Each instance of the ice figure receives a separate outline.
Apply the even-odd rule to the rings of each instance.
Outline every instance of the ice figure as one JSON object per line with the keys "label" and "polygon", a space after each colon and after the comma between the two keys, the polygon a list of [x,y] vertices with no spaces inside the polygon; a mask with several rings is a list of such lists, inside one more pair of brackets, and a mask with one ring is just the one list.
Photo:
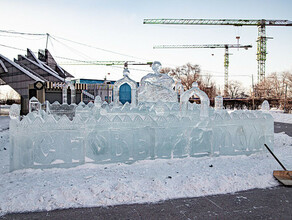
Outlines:
{"label": "ice figure", "polygon": [[11,119],[18,119],[19,121],[20,113],[20,106],[16,104],[13,104],[10,108],[9,115]]}
{"label": "ice figure", "polygon": [[177,102],[177,95],[173,88],[175,87],[175,84],[173,79],[166,74],[162,74],[159,72],[161,68],[161,63],[157,61],[156,61],[152,63],[152,68],[154,72],[155,73],[150,73],[145,76],[141,79],[140,84],[138,90],[138,102],[141,103],[155,103],[159,101],[164,102]]}
{"label": "ice figure", "polygon": [[37,112],[41,110],[41,105],[37,98],[36,97],[32,97],[29,101],[29,112],[33,112],[35,111]]}
{"label": "ice figure", "polygon": [[193,96],[193,95],[197,95],[200,99],[201,103],[200,106],[200,116],[201,118],[205,118],[209,116],[209,108],[210,102],[208,97],[205,92],[201,91],[198,87],[198,83],[197,82],[193,82],[192,87],[191,89],[186,91],[182,94],[180,102],[182,107],[183,111],[187,111],[188,109],[189,98]]}
{"label": "ice figure", "polygon": [[67,92],[70,87],[71,91],[71,103],[76,103],[76,92],[75,87],[73,83],[74,82],[68,81],[67,80],[63,86],[62,93],[62,99],[64,105],[64,103],[68,103],[67,100]]}
{"label": "ice figure", "polygon": [[184,88],[182,84],[180,79],[179,78],[175,84],[175,90],[177,94],[178,100],[179,103],[180,101],[180,97],[183,92],[184,92]]}
{"label": "ice figure", "polygon": [[261,106],[261,110],[264,111],[269,111],[270,110],[270,106],[268,101],[266,100],[265,99]]}
{"label": "ice figure", "polygon": [[100,109],[102,105],[102,101],[100,96],[96,96],[94,102],[94,106],[99,109]]}
{"label": "ice figure", "polygon": [[223,97],[221,96],[216,96],[215,99],[215,110],[222,110],[223,108]]}
{"label": "ice figure", "polygon": [[[162,65],[158,62],[154,62],[152,66],[154,73],[150,73],[142,78],[139,89],[138,104],[136,93],[137,84],[129,78],[129,71],[125,69],[123,78],[114,84],[114,103],[102,102],[101,97],[96,96],[94,102],[86,104],[81,102],[77,105],[57,102],[51,103],[45,102],[46,111],[42,111],[42,106],[36,98],[32,98],[29,103],[30,113],[20,118],[19,114],[20,110],[19,105],[12,105],[10,111],[10,170],[29,168],[63,168],[72,167],[86,163],[132,163],[138,160],[153,159],[159,158],[166,159],[188,157],[231,155],[248,155],[265,150],[262,144],[266,143],[272,148],[274,135],[273,118],[267,111],[235,111],[229,114],[223,107],[223,97],[217,96],[215,100],[215,110],[209,107],[209,99],[206,94],[198,88],[198,84],[194,82],[190,90],[183,92],[183,88],[179,81],[175,85],[173,80],[167,75],[158,73]],[[127,101],[123,106],[119,100],[119,87],[127,82],[131,88],[131,105]],[[194,95],[201,99],[201,104],[190,103],[188,99]],[[179,103],[177,98],[182,91]],[[262,110],[267,109],[263,103]]]}
{"label": "ice figure", "polygon": [[121,79],[115,82],[113,92],[114,104],[115,106],[119,106],[119,91],[120,87],[124,84],[128,84],[130,86],[131,90],[131,103],[132,107],[135,107],[137,104],[137,83],[133,80],[129,78],[129,73],[130,73],[128,69],[124,69],[123,74],[124,77]]}

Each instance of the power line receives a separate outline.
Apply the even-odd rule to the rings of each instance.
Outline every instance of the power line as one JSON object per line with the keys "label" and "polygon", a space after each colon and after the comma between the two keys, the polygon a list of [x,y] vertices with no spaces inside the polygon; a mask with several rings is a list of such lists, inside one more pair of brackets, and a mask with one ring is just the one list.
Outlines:
{"label": "power line", "polygon": [[[53,38],[55,40],[56,40],[55,37],[56,38],[73,43],[77,44],[91,48],[92,48],[106,52],[115,54],[119,55],[133,58],[141,60],[148,60],[150,59],[145,59],[143,58],[130,55],[109,50],[102,48],[97,47],[90,45],[75,41],[61,37],[49,35],[49,37]],[[5,30],[0,30],[0,32],[5,33],[21,35],[25,35],[42,36],[47,36],[47,34],[37,33],[33,33],[21,32]]]}
{"label": "power line", "polygon": [[86,44],[75,41],[74,41],[64,38],[56,36],[53,37],[60,39],[73,43],[77,44],[91,48],[99,50],[106,52],[115,54],[119,55],[133,58],[141,60],[148,60],[146,59],[130,55],[117,52],[101,48]]}
{"label": "power line", "polygon": [[[25,51],[26,53],[26,50],[24,49],[22,49],[10,46],[6,45],[0,44],[0,46],[8,48],[17,50],[21,51]],[[35,51],[34,53],[36,53]]]}
{"label": "power line", "polygon": [[12,31],[4,30],[0,30],[0,32],[12,34],[25,35],[31,35],[40,36],[44,36],[47,34],[36,33],[32,33],[20,32]]}
{"label": "power line", "polygon": [[67,45],[62,42],[51,36],[50,35],[50,39],[53,39],[54,40],[65,47],[66,47],[74,53],[78,55],[83,55],[84,59],[85,57],[88,58],[92,59],[92,58],[81,52]]}
{"label": "power line", "polygon": [[40,37],[36,39],[37,38],[29,38],[17,35],[12,35],[0,34],[1,37],[18,38],[21,38],[27,40],[41,40],[45,38],[44,36]]}

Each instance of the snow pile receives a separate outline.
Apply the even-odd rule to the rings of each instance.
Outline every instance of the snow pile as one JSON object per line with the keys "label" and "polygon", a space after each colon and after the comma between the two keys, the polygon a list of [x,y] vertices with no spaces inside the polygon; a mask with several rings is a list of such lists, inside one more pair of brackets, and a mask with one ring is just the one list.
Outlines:
{"label": "snow pile", "polygon": [[283,111],[276,111],[272,110],[268,112],[273,116],[275,122],[290,123],[291,125],[292,121],[292,114],[284,114]]}
{"label": "snow pile", "polygon": [[0,116],[0,132],[4,130],[10,129],[9,128],[9,124],[10,118],[7,116]]}
{"label": "snow pile", "polygon": [[[110,164],[106,165],[86,164],[75,168],[65,169],[31,169],[9,172],[9,130],[1,130],[0,135],[1,139],[0,158],[0,215],[10,212],[17,212],[58,209],[74,207],[106,206],[120,204],[155,202],[162,200],[185,197],[193,197],[217,194],[228,193],[255,188],[264,188],[276,186],[278,182],[272,177],[272,170],[281,168],[268,152],[264,152],[250,156],[231,156],[192,158],[165,160],[140,161],[130,165],[122,164]],[[283,133],[275,134],[275,153],[282,162],[288,169],[292,169],[292,138]],[[7,125],[8,120],[0,118],[1,127]]]}

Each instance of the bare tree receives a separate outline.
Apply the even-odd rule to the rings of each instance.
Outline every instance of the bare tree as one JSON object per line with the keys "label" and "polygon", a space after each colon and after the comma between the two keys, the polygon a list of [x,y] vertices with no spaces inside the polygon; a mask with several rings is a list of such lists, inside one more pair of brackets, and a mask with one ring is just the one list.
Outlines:
{"label": "bare tree", "polygon": [[228,85],[228,90],[229,94],[232,99],[235,98],[237,98],[244,94],[244,89],[241,82],[235,80],[231,80]]}
{"label": "bare tree", "polygon": [[192,86],[193,82],[197,82],[200,89],[206,93],[210,99],[212,99],[218,94],[215,82],[212,79],[212,75],[208,74],[203,77],[202,78],[201,71],[199,65],[195,65],[188,63],[187,64],[175,68],[171,68],[167,67],[161,69],[161,73],[163,73],[167,74],[171,76],[175,79],[180,79],[182,84],[183,85],[185,90],[189,90]]}
{"label": "bare tree", "polygon": [[210,99],[212,99],[220,93],[217,92],[216,83],[213,81],[212,76],[212,75],[208,73],[209,74],[204,75],[204,77],[202,77],[201,85],[199,86],[201,90],[202,90],[207,94]]}
{"label": "bare tree", "polygon": [[188,63],[187,64],[174,68],[170,68],[168,67],[162,68],[161,73],[166,73],[176,79],[180,79],[182,84],[186,90],[190,89],[192,87],[192,83],[196,81],[200,86],[200,84],[202,80],[200,73],[200,69],[199,65],[195,65]]}
{"label": "bare tree", "polygon": [[271,98],[280,99],[284,97],[286,91],[286,84],[287,86],[287,97],[291,97],[292,93],[291,89],[292,87],[292,74],[289,72],[283,72],[279,74],[275,72],[268,76],[261,82],[256,85],[257,96],[260,97]]}

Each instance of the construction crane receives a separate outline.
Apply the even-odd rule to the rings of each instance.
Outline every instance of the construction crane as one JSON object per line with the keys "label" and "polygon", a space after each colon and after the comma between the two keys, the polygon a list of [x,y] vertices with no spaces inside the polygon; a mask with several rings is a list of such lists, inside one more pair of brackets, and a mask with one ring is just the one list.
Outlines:
{"label": "construction crane", "polygon": [[265,76],[265,64],[267,51],[266,48],[266,44],[268,37],[266,37],[266,26],[292,26],[292,21],[286,20],[271,20],[259,19],[261,20],[255,19],[144,19],[144,24],[165,24],[188,25],[221,25],[244,26],[258,26],[257,51],[258,73],[257,72],[258,83],[264,80]]}
{"label": "construction crane", "polygon": [[60,63],[60,65],[100,65],[109,66],[118,65],[122,65],[125,67],[123,68],[128,68],[128,65],[149,65],[151,67],[153,62],[149,62],[143,63],[132,61],[87,61],[77,60],[66,58],[59,57],[59,58],[69,60],[74,62]]}
{"label": "construction crane", "polygon": [[240,48],[244,49],[248,50],[247,49],[252,47],[252,45],[248,45],[230,44],[206,44],[202,45],[159,45],[152,47],[155,49],[167,49],[186,48],[225,48],[224,61],[224,96],[227,97],[228,95],[228,76],[229,58],[229,48],[236,48],[240,49]]}

